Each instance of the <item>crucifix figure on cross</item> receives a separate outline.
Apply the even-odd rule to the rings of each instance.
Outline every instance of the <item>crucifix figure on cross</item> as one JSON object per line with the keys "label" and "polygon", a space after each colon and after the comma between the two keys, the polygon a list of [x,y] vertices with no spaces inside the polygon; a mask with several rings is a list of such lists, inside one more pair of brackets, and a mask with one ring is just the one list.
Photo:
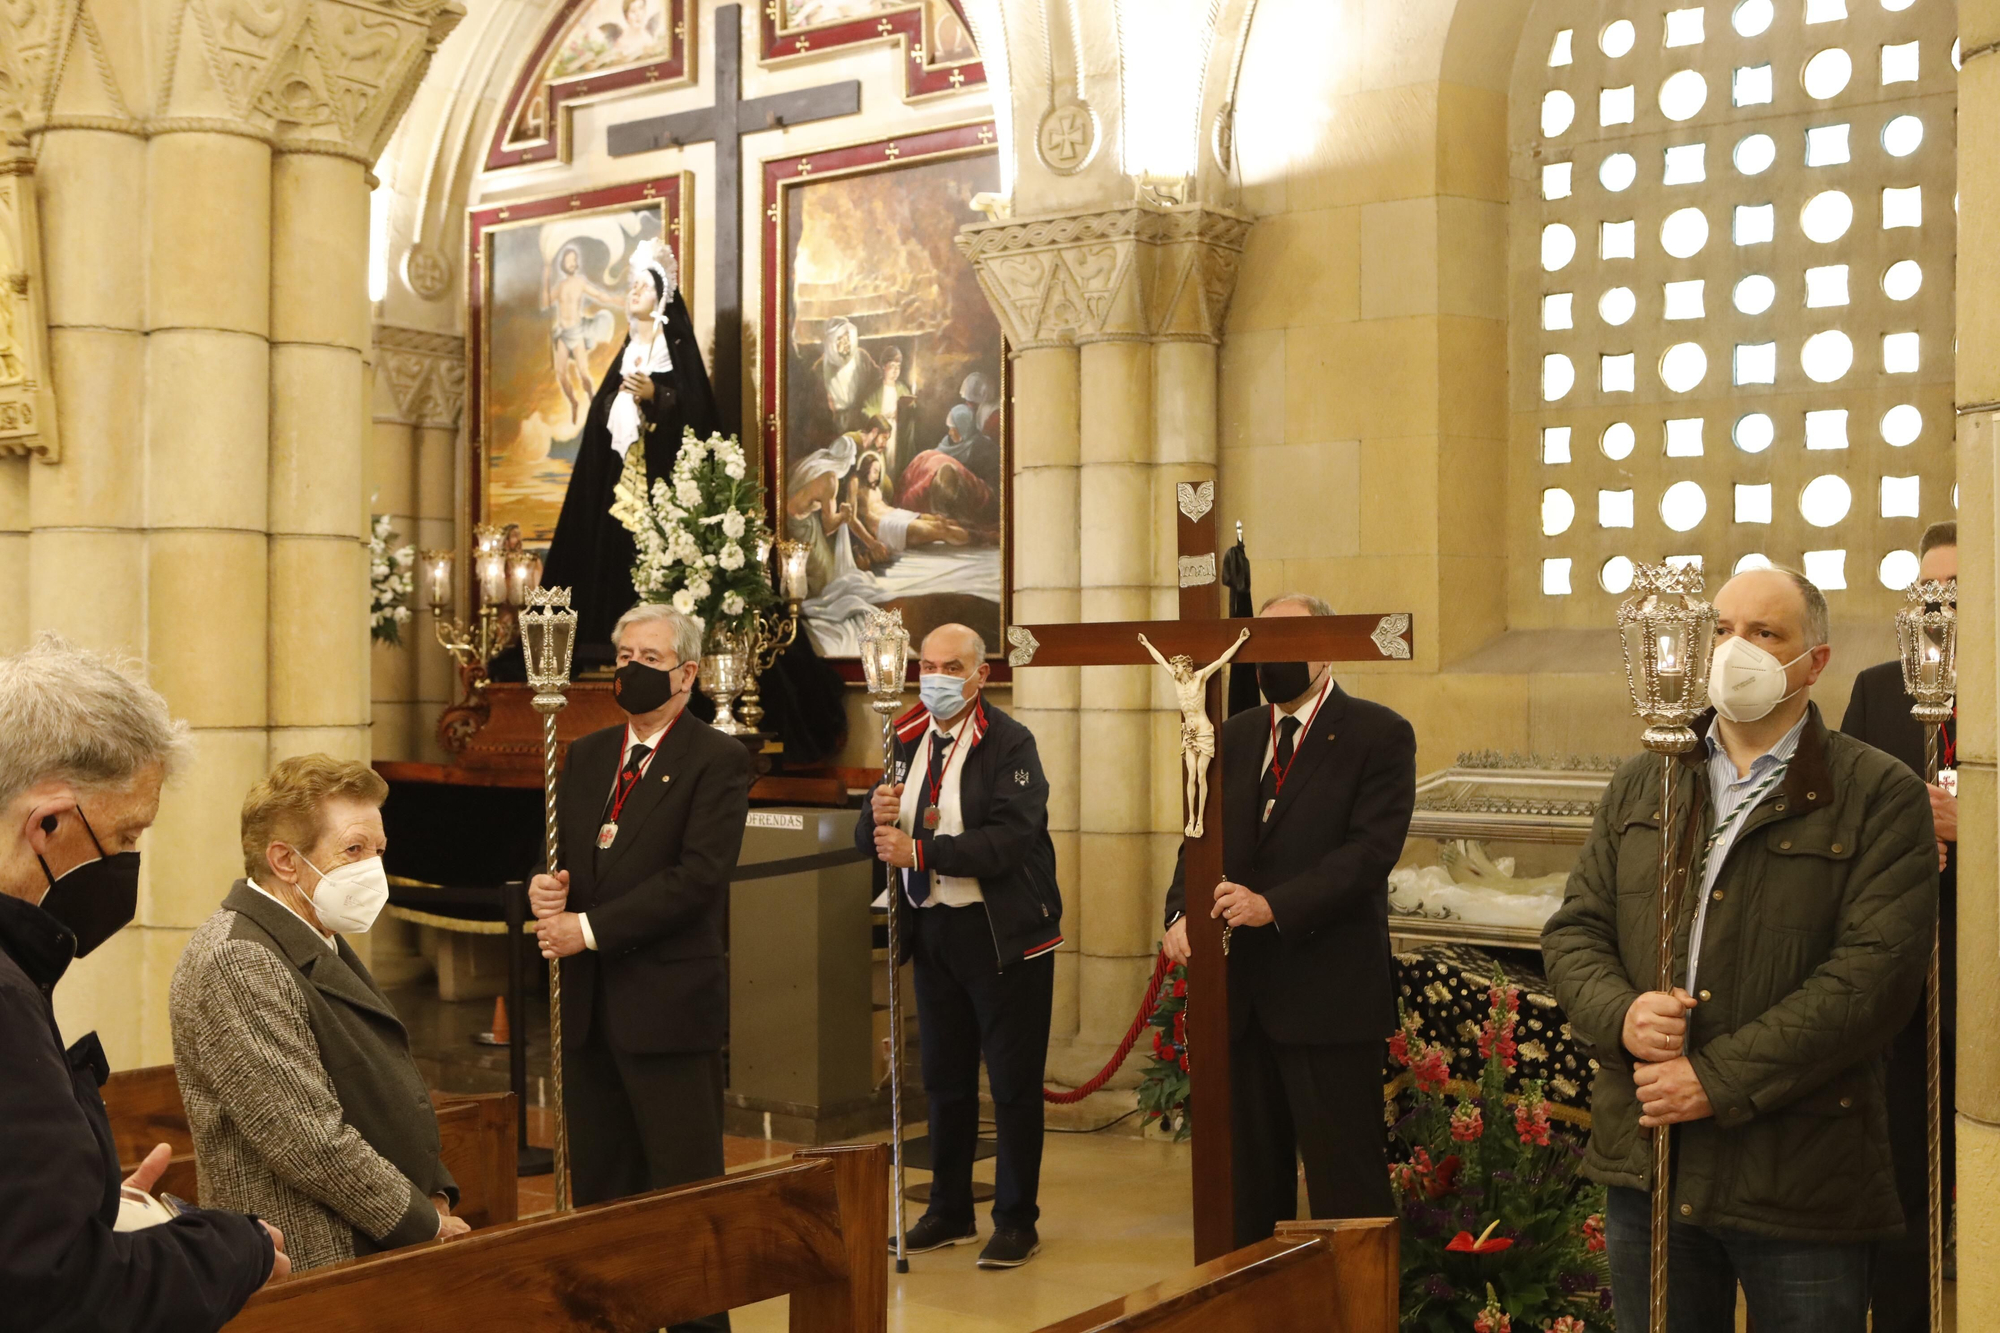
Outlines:
{"label": "crucifix figure on cross", "polygon": [[[1204,776],[1196,829],[1214,822],[1217,833],[1189,832],[1183,845],[1185,884],[1207,888],[1224,880],[1221,773],[1208,771],[1215,762],[1214,730],[1222,720],[1221,693],[1213,675],[1218,658],[1244,663],[1310,661],[1334,662],[1408,660],[1413,656],[1412,618],[1408,613],[1220,619],[1213,481],[1178,483],[1179,620],[1009,626],[1009,664],[1016,670],[1042,667],[1169,664],[1174,657],[1214,663],[1203,674],[1198,697],[1211,738],[1205,755],[1188,754],[1184,762],[1200,764]],[[1187,1020],[1191,1078],[1200,1098],[1200,1126],[1193,1138],[1195,1259],[1200,1264],[1234,1249],[1228,980],[1223,921],[1203,911],[1188,912],[1190,943]]]}
{"label": "crucifix figure on cross", "polygon": [[1184,797],[1186,812],[1184,835],[1192,839],[1204,836],[1203,807],[1206,795],[1208,765],[1216,753],[1216,727],[1208,712],[1206,682],[1224,665],[1230,661],[1250,635],[1246,628],[1226,651],[1207,666],[1196,670],[1192,658],[1180,654],[1170,659],[1163,657],[1142,632],[1137,638],[1159,665],[1166,669],[1174,680],[1182,721],[1180,744],[1186,778]]}

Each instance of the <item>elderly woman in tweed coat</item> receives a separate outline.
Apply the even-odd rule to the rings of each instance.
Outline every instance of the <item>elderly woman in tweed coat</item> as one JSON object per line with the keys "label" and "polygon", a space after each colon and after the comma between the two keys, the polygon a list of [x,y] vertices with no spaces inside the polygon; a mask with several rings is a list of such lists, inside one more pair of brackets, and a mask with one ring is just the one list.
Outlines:
{"label": "elderly woman in tweed coat", "polygon": [[440,1159],[440,1137],[428,1090],[409,1053],[407,1031],[363,964],[333,928],[365,930],[387,894],[379,860],[385,845],[380,810],[387,784],[366,765],[315,754],[282,761],[246,798],[241,823],[246,873],[191,939],[171,981],[170,1008],[178,1077],[194,1140],[203,1205],[251,1212],[283,1227],[296,1271],[465,1232],[468,1226],[451,1215],[458,1189]]}

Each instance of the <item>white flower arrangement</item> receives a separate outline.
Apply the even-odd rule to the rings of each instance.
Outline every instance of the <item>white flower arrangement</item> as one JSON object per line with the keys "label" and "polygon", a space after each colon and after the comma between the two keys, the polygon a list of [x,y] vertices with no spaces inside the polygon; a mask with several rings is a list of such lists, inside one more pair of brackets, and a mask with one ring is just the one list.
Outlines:
{"label": "white flower arrangement", "polygon": [[410,600],[413,594],[415,573],[415,547],[410,545],[391,547],[398,536],[392,529],[390,515],[371,515],[371,533],[369,545],[371,582],[370,631],[372,641],[401,646],[401,627],[411,620]]}
{"label": "white flower arrangement", "polygon": [[629,467],[617,488],[611,512],[634,536],[637,553],[632,572],[634,587],[643,599],[670,604],[708,629],[747,630],[756,610],[776,600],[765,567],[753,554],[768,542],[760,488],[748,481],[744,451],[736,439],[714,434],[704,441],[686,434],[669,479],[657,479],[646,495],[640,469]]}

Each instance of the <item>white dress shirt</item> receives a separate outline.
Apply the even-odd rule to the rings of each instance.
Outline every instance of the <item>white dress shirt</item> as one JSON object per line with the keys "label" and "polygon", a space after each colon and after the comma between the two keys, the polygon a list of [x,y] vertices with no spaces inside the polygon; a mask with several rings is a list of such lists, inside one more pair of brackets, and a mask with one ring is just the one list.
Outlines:
{"label": "white dress shirt", "polygon": [[1295,716],[1301,725],[1294,738],[1294,758],[1297,753],[1297,745],[1302,743],[1327,695],[1331,682],[1331,672],[1329,667],[1322,675],[1319,687],[1308,696],[1295,712],[1288,712],[1283,705],[1270,704],[1272,724],[1267,740],[1260,776],[1269,770],[1275,758],[1275,748],[1278,731],[1285,716]]}
{"label": "white dress shirt", "polygon": [[[954,733],[942,730],[934,719],[914,753],[899,810],[898,827],[915,837],[919,815],[925,801],[924,787],[933,745],[951,747],[940,779],[937,799],[939,822],[932,835],[956,836],[965,832],[960,801],[960,779],[970,746],[957,743]],[[977,878],[944,875],[928,872],[931,890],[923,906],[965,907],[985,901]],[[963,736],[971,723],[970,705],[959,713],[956,736]]]}
{"label": "white dress shirt", "polygon": [[[659,742],[672,725],[675,719],[671,719],[648,735],[641,736],[636,734],[632,725],[628,723],[624,744],[621,750],[619,770],[622,774],[634,746],[643,744],[650,747],[646,762],[648,766],[657,753]],[[586,913],[577,913],[577,919],[586,949],[596,951],[598,946]],[[617,779],[614,777],[614,792]]]}

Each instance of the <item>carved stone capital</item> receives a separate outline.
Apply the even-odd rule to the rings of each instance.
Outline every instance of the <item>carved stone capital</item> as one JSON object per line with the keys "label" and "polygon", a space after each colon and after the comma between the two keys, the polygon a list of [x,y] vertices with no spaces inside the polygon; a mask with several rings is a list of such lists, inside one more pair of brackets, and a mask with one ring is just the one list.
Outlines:
{"label": "carved stone capital", "polygon": [[56,409],[50,375],[32,158],[24,141],[12,136],[0,140],[0,454],[36,456],[51,463],[59,458]]}
{"label": "carved stone capital", "polygon": [[159,41],[148,40],[140,23],[100,23],[90,0],[0,0],[0,129],[106,128],[142,136],[198,128],[258,137],[282,151],[330,152],[372,165],[406,108],[438,45],[466,13],[459,0],[173,0]]}
{"label": "carved stone capital", "polygon": [[955,240],[970,262],[1015,351],[1114,340],[1219,342],[1252,219],[1230,211],[1199,205],[1162,206],[1140,203],[1114,210],[1077,215],[1018,218],[967,225]]}
{"label": "carved stone capital", "polygon": [[462,337],[378,324],[374,332],[374,363],[379,402],[393,411],[393,419],[426,428],[457,429],[464,409],[466,384],[465,341]]}

